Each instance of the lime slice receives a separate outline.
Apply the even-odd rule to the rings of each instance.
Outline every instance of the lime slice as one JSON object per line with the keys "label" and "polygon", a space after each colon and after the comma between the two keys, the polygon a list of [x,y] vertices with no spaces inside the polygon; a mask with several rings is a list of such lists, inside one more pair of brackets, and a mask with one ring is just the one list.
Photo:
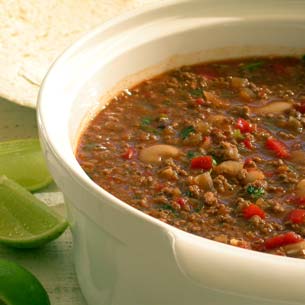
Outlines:
{"label": "lime slice", "polygon": [[50,305],[49,298],[45,290],[38,280],[29,272],[22,267],[12,262],[0,259],[0,305]]}
{"label": "lime slice", "polygon": [[0,144],[0,175],[5,175],[22,185],[24,187],[31,191],[39,189],[49,184],[52,180],[45,163],[43,155],[40,148],[39,139],[23,139],[21,140],[17,140],[2,142]]}
{"label": "lime slice", "polygon": [[4,176],[0,176],[0,183],[0,242],[13,247],[22,248],[31,248],[38,247],[58,237],[68,226],[67,221],[42,202],[20,185]]}

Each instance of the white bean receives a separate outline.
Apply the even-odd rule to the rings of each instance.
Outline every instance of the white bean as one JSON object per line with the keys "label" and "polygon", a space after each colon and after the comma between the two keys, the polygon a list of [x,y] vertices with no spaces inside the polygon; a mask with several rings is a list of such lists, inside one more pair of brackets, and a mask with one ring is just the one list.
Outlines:
{"label": "white bean", "polygon": [[139,158],[142,161],[148,163],[158,163],[162,161],[162,159],[171,157],[175,157],[179,155],[180,151],[179,149],[173,146],[164,144],[157,144],[145,148],[140,151]]}
{"label": "white bean", "polygon": [[240,90],[239,94],[242,99],[246,102],[250,102],[256,97],[255,93],[250,89],[248,88],[244,88]]}
{"label": "white bean", "polygon": [[284,113],[286,111],[292,108],[292,104],[287,102],[277,101],[279,102],[272,102],[262,107],[256,108],[254,110],[256,113],[265,114],[271,113],[276,114]]}
{"label": "white bean", "polygon": [[199,175],[194,178],[195,183],[202,189],[208,191],[214,190],[213,189],[213,181],[209,172],[205,172],[205,173]]}
{"label": "white bean", "polygon": [[227,106],[227,103],[219,97],[213,93],[207,91],[206,90],[204,94],[206,98],[206,99],[212,103],[215,107],[220,107]]}
{"label": "white bean", "polygon": [[243,167],[243,163],[242,163],[238,161],[224,161],[214,168],[217,173],[221,173],[226,174],[230,176],[236,176],[241,171]]}
{"label": "white bean", "polygon": [[207,119],[207,121],[213,125],[218,126],[216,127],[220,127],[223,126],[223,122],[227,119],[226,118],[224,115],[216,114],[214,115],[210,115]]}
{"label": "white bean", "polygon": [[290,244],[283,247],[284,249],[284,250],[288,256],[303,258],[305,258],[305,241],[301,241],[301,242]]}
{"label": "white bean", "polygon": [[231,86],[236,89],[239,89],[247,86],[249,83],[248,79],[244,78],[236,77],[232,77],[231,80]]}
{"label": "white bean", "polygon": [[299,181],[296,187],[296,195],[300,197],[301,197],[305,196],[305,179],[303,179]]}
{"label": "white bean", "polygon": [[305,151],[301,150],[296,150],[298,151],[292,151],[291,154],[291,161],[294,162],[298,163],[299,164],[305,165]]}
{"label": "white bean", "polygon": [[261,180],[265,178],[265,176],[261,170],[257,169],[253,170],[252,170],[248,172],[247,173],[244,181],[246,184],[251,183],[257,180]]}

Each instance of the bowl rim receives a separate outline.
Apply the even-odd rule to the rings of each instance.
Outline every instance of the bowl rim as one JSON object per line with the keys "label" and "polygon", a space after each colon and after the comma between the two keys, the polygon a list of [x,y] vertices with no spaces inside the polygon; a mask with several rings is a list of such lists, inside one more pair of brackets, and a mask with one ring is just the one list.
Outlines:
{"label": "bowl rim", "polygon": [[[65,160],[62,153],[54,147],[53,142],[44,123],[44,116],[46,115],[43,110],[43,105],[45,97],[45,91],[47,91],[49,79],[60,66],[64,64],[69,58],[89,41],[111,28],[124,22],[155,10],[172,6],[183,4],[190,2],[189,0],[169,0],[148,4],[143,6],[129,11],[110,20],[90,31],[64,50],[53,63],[50,67],[44,78],[39,90],[37,104],[37,117],[40,141],[42,137],[55,158],[66,171],[72,174],[79,183],[83,185],[86,189],[91,191],[97,197],[103,196],[106,200],[107,204],[112,204],[114,203],[127,212],[135,215],[163,229],[168,233],[173,233],[199,242],[207,243],[223,250],[224,254],[231,253],[248,257],[252,257],[253,250],[244,249],[212,240],[186,232],[171,225],[165,223],[160,220],[148,215],[124,202],[105,190],[88,177],[79,165],[80,171],[69,165]],[[280,264],[294,263],[295,264],[303,264],[303,260],[297,258],[280,256],[262,252],[255,251],[255,255],[260,259],[271,259]],[[192,0],[195,3],[200,1]],[[234,0],[229,1],[234,2]]]}

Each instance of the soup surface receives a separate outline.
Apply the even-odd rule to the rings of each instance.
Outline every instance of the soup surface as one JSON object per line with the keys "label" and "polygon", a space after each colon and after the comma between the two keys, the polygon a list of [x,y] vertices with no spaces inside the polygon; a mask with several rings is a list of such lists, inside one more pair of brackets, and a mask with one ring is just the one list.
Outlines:
{"label": "soup surface", "polygon": [[77,160],[92,180],[117,197],[132,206],[162,221],[188,232],[234,246],[281,255],[305,258],[305,62],[304,58],[282,57],[259,57],[213,62],[181,67],[145,81],[118,94],[90,123],[80,138],[76,153]]}

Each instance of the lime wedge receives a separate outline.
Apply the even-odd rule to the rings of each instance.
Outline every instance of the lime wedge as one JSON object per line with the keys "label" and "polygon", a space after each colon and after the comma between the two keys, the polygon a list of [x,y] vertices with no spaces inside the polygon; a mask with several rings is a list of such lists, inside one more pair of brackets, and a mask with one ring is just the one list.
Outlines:
{"label": "lime wedge", "polygon": [[25,269],[15,263],[1,259],[0,260],[0,305],[50,305],[49,298],[45,290],[38,280],[29,272]]}
{"label": "lime wedge", "polygon": [[0,242],[13,247],[20,248],[31,248],[38,247],[58,237],[66,229],[68,225],[67,221],[42,202],[20,185],[4,176],[0,176]]}
{"label": "lime wedge", "polygon": [[17,182],[29,190],[32,191],[39,189],[49,184],[52,180],[45,163],[43,155],[40,148],[39,139],[23,139],[21,140],[15,140],[3,142],[0,143],[0,175],[4,175]]}

